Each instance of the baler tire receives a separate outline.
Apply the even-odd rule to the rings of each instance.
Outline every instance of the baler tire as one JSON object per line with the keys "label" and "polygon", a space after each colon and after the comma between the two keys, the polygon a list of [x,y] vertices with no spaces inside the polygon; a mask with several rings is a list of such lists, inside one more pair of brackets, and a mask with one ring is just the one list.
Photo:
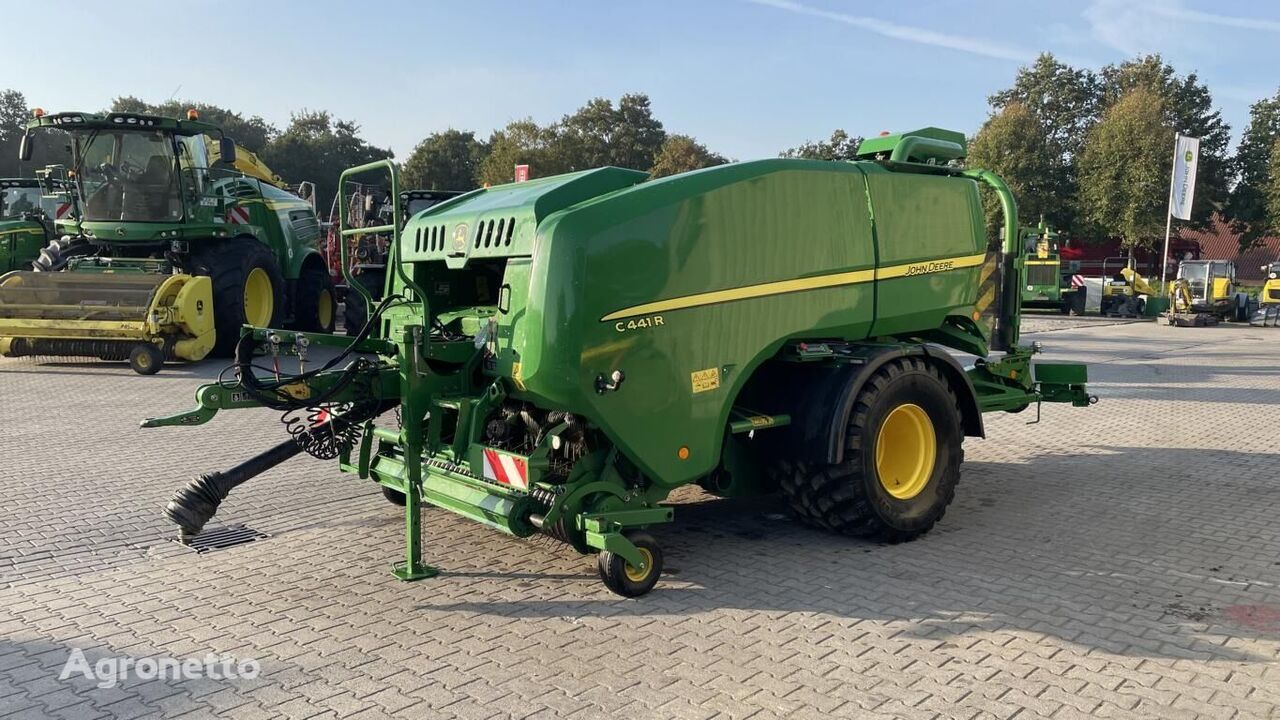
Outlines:
{"label": "baler tire", "polygon": [[331,277],[324,267],[309,265],[301,270],[295,286],[294,307],[294,329],[306,332],[333,333],[336,323],[337,305]]}
{"label": "baler tire", "polygon": [[72,258],[92,254],[95,250],[95,246],[82,238],[76,237],[64,237],[51,240],[46,247],[41,250],[39,255],[32,263],[32,270],[39,272],[55,272],[63,269]]}
{"label": "baler tire", "polygon": [[403,508],[407,502],[406,496],[401,492],[386,486],[382,486],[381,488],[384,498],[392,504]]}
{"label": "baler tire", "polygon": [[[840,534],[891,543],[911,541],[929,531],[941,519],[953,499],[963,458],[963,428],[956,395],[940,371],[922,358],[912,357],[891,361],[879,369],[865,382],[854,402],[847,426],[845,451],[842,462],[834,464],[781,460],[773,468],[795,514],[806,524]],[[894,497],[879,478],[876,445],[888,414],[909,406],[927,416],[934,440],[933,464],[923,485],[908,497]]]}
{"label": "baler tire", "polygon": [[[366,307],[364,296],[355,287],[348,289],[344,304],[344,324],[345,334],[352,337],[356,336],[367,321],[369,311]],[[385,285],[385,270],[366,270],[352,279],[369,290],[375,302],[380,302]]]}
{"label": "baler tire", "polygon": [[627,538],[644,554],[648,555],[650,561],[649,566],[642,576],[627,570],[633,567],[620,556],[605,550],[600,551],[597,557],[597,568],[602,582],[609,590],[618,595],[629,598],[639,597],[650,592],[657,582],[663,569],[663,555],[657,542],[648,532],[636,531],[627,534]]}
{"label": "baler tire", "polygon": [[154,375],[161,370],[164,360],[164,353],[157,347],[149,343],[143,343],[134,347],[130,352],[128,360],[130,368],[136,373],[142,375]]}
{"label": "baler tire", "polygon": [[254,269],[262,269],[270,280],[273,297],[272,317],[269,326],[278,327],[284,305],[284,281],[272,252],[265,245],[253,238],[243,238],[228,242],[216,244],[200,254],[196,269],[211,277],[216,337],[211,357],[233,357],[235,348],[240,338],[240,327],[247,322],[244,305],[245,283]]}

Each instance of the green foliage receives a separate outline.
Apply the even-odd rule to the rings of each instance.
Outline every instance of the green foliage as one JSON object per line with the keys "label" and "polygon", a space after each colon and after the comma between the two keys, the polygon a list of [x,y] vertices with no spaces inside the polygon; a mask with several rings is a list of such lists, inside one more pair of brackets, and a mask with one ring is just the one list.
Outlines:
{"label": "green foliage", "polygon": [[475,132],[450,129],[443,132],[433,133],[418,144],[406,160],[403,167],[402,184],[405,189],[456,190],[474,190],[482,161],[488,152],[488,148],[475,138]]}
{"label": "green foliage", "polygon": [[359,125],[354,122],[334,119],[328,112],[303,110],[291,116],[291,124],[264,148],[261,157],[273,170],[291,183],[310,180],[316,184],[318,208],[322,214],[326,213],[333,199],[338,178],[343,169],[394,156],[391,150],[373,146],[361,137]]}
{"label": "green foliage", "polygon": [[[492,134],[487,144],[489,154],[481,161],[477,179],[482,184],[493,185],[512,182],[515,164],[529,164],[532,178],[610,165],[646,171],[653,169],[669,139],[682,136],[668,136],[661,122],[653,116],[649,98],[643,94],[626,94],[616,104],[606,98],[595,98],[554,124],[542,127],[529,118],[512,122]],[[704,166],[726,161],[687,137],[670,145],[669,167]]]}
{"label": "green foliage", "polygon": [[482,185],[495,185],[513,182],[515,164],[526,164],[530,166],[530,178],[544,177],[569,171],[570,169],[554,128],[543,128],[530,118],[510,122],[506,127],[493,133],[488,142],[489,154],[481,161],[477,181]]}
{"label": "green foliage", "polygon": [[[1085,224],[1077,210],[1077,174],[1076,161],[1081,152],[1087,132],[1096,123],[1100,105],[1101,85],[1095,74],[1089,70],[1073,68],[1057,60],[1052,54],[1042,53],[1032,66],[1019,69],[1012,87],[990,96],[989,103],[998,111],[1016,104],[1022,106],[1035,120],[1043,134],[1043,153],[1037,150],[1038,168],[1023,167],[1025,176],[1038,175],[1039,209],[1055,226],[1083,230]],[[981,166],[970,153],[970,162]],[[1020,204],[1024,204],[1023,197],[1015,193]]]}
{"label": "green foliage", "polygon": [[[1023,224],[1034,224],[1042,215],[1053,227],[1060,227],[1074,220],[1070,205],[1061,201],[1055,177],[1045,169],[1054,167],[1061,154],[1031,108],[1019,101],[1010,101],[988,119],[969,145],[968,161],[971,165],[992,170],[1003,178],[1014,194]],[[983,199],[986,227],[998,232],[1004,219],[997,197],[988,192]]]}
{"label": "green foliage", "polygon": [[566,116],[556,125],[549,128],[554,137],[553,143],[564,164],[574,170],[586,169],[611,165],[646,171],[652,167],[656,155],[666,137],[662,123],[653,117],[649,98],[642,94],[627,94],[622,97],[616,109],[610,100],[596,97],[574,113]]}
{"label": "green foliage", "polygon": [[728,159],[716,153],[710,151],[691,136],[674,134],[668,136],[662,145],[650,171],[650,177],[656,178],[728,163]]}
{"label": "green foliage", "polygon": [[1165,226],[1174,134],[1163,98],[1150,88],[1138,85],[1115,101],[1088,134],[1079,162],[1080,196],[1081,209],[1085,217],[1121,239],[1124,247],[1152,247],[1156,239],[1162,236]]}
{"label": "green foliage", "polygon": [[1024,105],[1045,130],[1047,144],[1060,155],[1054,161],[1061,166],[1068,166],[1072,157],[1080,153],[1087,131],[1097,120],[1101,90],[1097,76],[1091,70],[1073,68],[1059,61],[1050,53],[1042,53],[1032,66],[1020,68],[1011,87],[988,97],[993,108],[1001,109],[1015,102]]}
{"label": "green foliage", "polygon": [[279,134],[279,130],[259,116],[255,115],[247,118],[235,111],[205,103],[183,100],[171,100],[158,104],[151,104],[132,96],[114,98],[110,110],[114,112],[129,112],[184,119],[189,109],[196,109],[201,120],[218,126],[239,145],[255,153],[261,153],[271,140]]}
{"label": "green foliage", "polygon": [[0,177],[14,177],[20,174],[20,164],[17,158],[20,140],[25,130],[25,125],[30,117],[25,98],[21,92],[14,90],[0,91]]}
{"label": "green foliage", "polygon": [[842,129],[837,129],[832,132],[829,140],[810,141],[782,152],[780,157],[833,161],[846,161],[853,160],[856,156],[856,152],[863,139],[857,136],[850,136]]}
{"label": "green foliage", "polygon": [[1261,186],[1261,194],[1264,202],[1265,212],[1263,225],[1267,234],[1274,235],[1280,235],[1280,137],[1278,137],[1272,146],[1269,159],[1270,172]]}
{"label": "green foliage", "polygon": [[1278,232],[1272,209],[1267,196],[1268,188],[1276,182],[1277,169],[1273,154],[1274,145],[1280,140],[1280,90],[1273,97],[1260,100],[1250,107],[1250,121],[1243,133],[1233,163],[1238,179],[1229,199],[1228,208],[1235,231],[1241,233],[1242,250],[1247,249],[1265,234]]}
{"label": "green foliage", "polygon": [[[1179,133],[1201,139],[1197,172],[1196,188],[1191,223],[1202,226],[1208,222],[1215,211],[1223,209],[1227,202],[1232,176],[1232,170],[1229,156],[1230,128],[1213,107],[1212,95],[1194,72],[1182,77],[1158,55],[1149,55],[1116,65],[1108,65],[1101,70],[1103,106],[1108,108],[1135,88],[1147,88],[1162,100],[1167,125]],[[1165,154],[1172,156],[1172,141]]]}

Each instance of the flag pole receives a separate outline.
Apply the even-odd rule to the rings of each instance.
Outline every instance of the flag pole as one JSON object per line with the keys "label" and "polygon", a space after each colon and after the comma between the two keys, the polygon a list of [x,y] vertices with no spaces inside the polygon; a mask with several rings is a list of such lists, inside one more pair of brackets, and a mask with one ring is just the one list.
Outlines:
{"label": "flag pole", "polygon": [[1177,157],[1177,150],[1181,136],[1180,133],[1175,133],[1175,156],[1171,173],[1167,209],[1166,228],[1162,261],[1161,288],[1164,293],[1167,282],[1167,275],[1172,217],[1172,205],[1174,197],[1174,184],[1176,179]]}

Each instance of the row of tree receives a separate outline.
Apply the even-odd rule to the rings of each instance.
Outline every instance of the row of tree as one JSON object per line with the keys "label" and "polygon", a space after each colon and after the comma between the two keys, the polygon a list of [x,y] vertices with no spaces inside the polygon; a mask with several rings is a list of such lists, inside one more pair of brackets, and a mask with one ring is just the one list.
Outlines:
{"label": "row of tree", "polygon": [[[993,169],[1011,186],[1025,219],[1043,218],[1074,235],[1093,238],[1119,237],[1126,247],[1152,247],[1164,234],[1175,132],[1201,139],[1192,225],[1204,227],[1215,214],[1231,222],[1246,247],[1265,234],[1280,232],[1280,95],[1255,103],[1235,154],[1229,152],[1230,129],[1213,105],[1211,93],[1195,74],[1180,75],[1157,54],[1107,66],[1096,72],[1067,65],[1050,54],[1042,54],[1035,63],[1018,71],[1012,86],[989,97],[992,113],[970,144],[969,163]],[[994,200],[989,198],[986,210],[991,218],[999,213]]]}
{"label": "row of tree", "polygon": [[[1280,233],[1280,95],[1255,103],[1235,154],[1229,152],[1230,129],[1214,106],[1209,88],[1193,73],[1183,76],[1156,54],[1093,70],[1072,67],[1045,53],[1033,64],[1019,69],[1012,85],[988,98],[993,112],[970,143],[969,163],[995,170],[1011,185],[1025,220],[1044,219],[1080,238],[1120,237],[1126,246],[1150,246],[1163,234],[1174,132],[1200,138],[1201,153],[1192,223],[1203,227],[1216,213],[1232,221],[1247,245],[1263,234]],[[546,126],[527,118],[511,122],[482,139],[473,131],[451,129],[426,136],[403,162],[404,187],[463,190],[511,181],[515,164],[528,164],[534,178],[607,165],[638,169],[659,177],[730,162],[688,135],[669,133],[654,115],[646,94],[624,94],[617,103],[599,97]],[[291,182],[316,181],[321,208],[327,208],[342,169],[393,155],[362,138],[360,126],[322,111],[298,111],[282,131],[256,114],[249,116],[210,104],[178,101],[151,104],[134,97],[120,97],[109,109],[182,117],[191,106]],[[30,113],[20,91],[0,91],[0,177],[17,175],[16,147]],[[828,140],[812,141],[781,152],[781,156],[828,160],[852,160],[862,139],[837,128]],[[999,207],[988,197],[986,209],[994,226]]]}
{"label": "row of tree", "polygon": [[688,135],[670,134],[653,114],[647,94],[624,94],[616,105],[610,99],[596,98],[556,122],[542,126],[530,119],[516,120],[482,140],[473,132],[452,129],[430,135],[417,145],[404,163],[405,185],[430,189],[467,189],[481,185],[511,182],[514,165],[529,164],[531,177],[540,177],[610,165],[648,171],[654,178],[729,162],[727,158],[711,151]]}

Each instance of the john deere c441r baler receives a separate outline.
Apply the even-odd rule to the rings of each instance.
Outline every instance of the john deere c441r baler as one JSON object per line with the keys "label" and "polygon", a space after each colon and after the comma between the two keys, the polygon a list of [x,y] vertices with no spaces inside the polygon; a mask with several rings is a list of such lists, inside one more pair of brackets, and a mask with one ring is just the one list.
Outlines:
{"label": "john deere c441r baler", "polygon": [[[324,365],[289,375],[265,374],[251,365],[255,350],[284,355],[340,339],[262,329],[246,330],[237,349],[237,380],[200,387],[195,411],[144,421],[144,426],[200,424],[220,409],[265,406],[282,411],[294,437],[231,470],[202,475],[180,490],[165,511],[188,535],[198,532],[233,486],[303,450],[338,460],[340,469],[377,484],[405,507],[407,556],[394,572],[406,581],[434,575],[421,554],[421,503],[429,503],[518,537],[541,533],[598,556],[598,571],[606,587],[627,597],[648,593],[662,572],[662,551],[649,529],[673,520],[674,508],[661,502],[677,487],[695,483],[720,497],[782,492],[801,521],[832,531],[898,543],[926,533],[942,516],[956,491],[965,436],[983,436],[983,412],[1021,410],[1044,401],[1088,405],[1085,367],[1074,363],[1032,361],[1037,349],[1019,343],[1019,304],[1025,279],[1015,203],[1004,182],[988,171],[962,168],[966,142],[960,133],[931,129],[867,140],[854,163],[781,159],[736,163],[651,181],[641,172],[604,168],[470,192],[413,215],[394,242],[386,293],[351,346]],[[979,200],[980,183],[997,193],[1005,213],[1002,241],[989,248]],[[384,167],[395,170],[389,162],[351,169],[342,178]],[[376,227],[343,230],[349,234],[389,231]]]}

